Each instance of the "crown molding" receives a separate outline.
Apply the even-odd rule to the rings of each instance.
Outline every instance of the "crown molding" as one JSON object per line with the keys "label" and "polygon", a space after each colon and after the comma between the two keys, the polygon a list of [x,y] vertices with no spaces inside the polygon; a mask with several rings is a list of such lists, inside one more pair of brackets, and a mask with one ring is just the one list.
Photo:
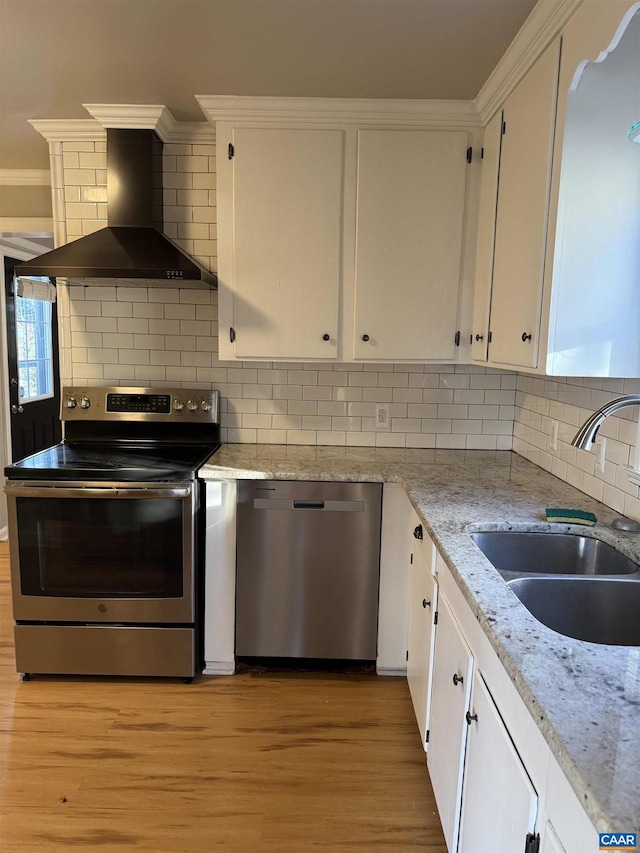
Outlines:
{"label": "crown molding", "polygon": [[502,105],[511,92],[547,47],[562,31],[568,22],[585,0],[538,0],[538,2],[502,57],[475,99],[475,105],[485,125]]}
{"label": "crown molding", "polygon": [[413,127],[468,127],[483,126],[474,101],[450,100],[351,99],[331,98],[292,98],[198,95],[196,99],[208,120],[213,124],[220,121],[263,123],[292,122],[303,125],[373,125]]}
{"label": "crown molding", "polygon": [[0,169],[0,186],[50,186],[51,182],[51,176],[49,170],[29,169]]}
{"label": "crown molding", "polygon": [[71,120],[57,119],[28,120],[28,122],[49,142],[94,141],[104,141],[106,137],[106,131],[97,121],[89,119],[75,119]]}
{"label": "crown molding", "polygon": [[177,122],[168,107],[161,105],[116,104],[83,104],[84,108],[105,128],[148,129],[155,131],[162,142],[209,143],[215,141],[215,136],[207,122]]}

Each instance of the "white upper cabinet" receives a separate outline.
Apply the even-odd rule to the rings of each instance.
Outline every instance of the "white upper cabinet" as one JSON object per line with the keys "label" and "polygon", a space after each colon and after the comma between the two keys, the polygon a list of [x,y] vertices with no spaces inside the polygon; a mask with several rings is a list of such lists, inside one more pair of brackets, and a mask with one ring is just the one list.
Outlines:
{"label": "white upper cabinet", "polygon": [[[472,360],[549,375],[636,377],[640,375],[640,286],[640,147],[628,138],[629,128],[640,119],[640,5],[634,0],[585,0],[557,38],[532,66],[503,104],[505,132],[498,147],[495,140],[496,115],[486,129],[486,150],[491,154],[483,169],[475,291]],[[498,204],[494,214],[491,201],[491,185]]]}
{"label": "white upper cabinet", "polygon": [[455,354],[465,200],[468,136],[467,132],[374,130],[361,130],[358,134],[357,167],[357,205],[354,336],[353,352],[354,358],[377,360],[452,360]]}
{"label": "white upper cabinet", "polygon": [[539,322],[544,266],[546,229],[556,108],[556,92],[560,47],[558,39],[543,54],[505,102],[503,113],[503,130],[493,266],[493,281],[491,299],[489,357],[491,361],[517,366],[536,367]]}
{"label": "white upper cabinet", "polygon": [[230,288],[232,305],[228,305],[223,291],[220,298],[225,304],[224,328],[220,328],[221,343],[228,343],[234,357],[243,359],[296,357],[300,359],[335,358],[337,353],[339,300],[341,272],[342,214],[344,183],[344,135],[340,130],[235,128],[232,134],[233,183],[231,197],[232,249],[231,268],[224,277],[220,288]]}
{"label": "white upper cabinet", "polygon": [[[468,210],[475,210],[473,171],[479,172],[477,157],[469,164],[466,151],[481,139],[481,120],[472,102],[350,101],[315,99],[198,98],[216,128],[217,170],[219,316],[219,357],[230,360],[455,361],[463,359],[470,325],[470,300],[460,298],[472,288],[462,272],[473,265],[467,242]],[[464,328],[465,346],[457,332]]]}

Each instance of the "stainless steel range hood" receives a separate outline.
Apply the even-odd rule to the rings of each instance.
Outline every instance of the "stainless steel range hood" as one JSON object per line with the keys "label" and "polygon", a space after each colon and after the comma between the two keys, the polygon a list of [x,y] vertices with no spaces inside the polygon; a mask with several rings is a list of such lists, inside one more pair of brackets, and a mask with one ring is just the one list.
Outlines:
{"label": "stainless steel range hood", "polygon": [[162,143],[153,130],[108,129],[107,134],[107,227],[19,265],[15,268],[17,276],[42,276],[89,280],[94,284],[113,284],[114,278],[120,283],[163,286],[216,287],[216,278],[162,233],[163,223]]}

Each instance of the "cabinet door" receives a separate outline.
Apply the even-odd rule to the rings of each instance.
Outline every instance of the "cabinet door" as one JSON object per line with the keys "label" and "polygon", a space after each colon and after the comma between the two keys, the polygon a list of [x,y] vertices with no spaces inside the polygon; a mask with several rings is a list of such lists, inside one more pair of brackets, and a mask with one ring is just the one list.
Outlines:
{"label": "cabinet door", "polygon": [[[327,359],[337,357],[339,298],[341,275],[342,214],[344,175],[344,133],[338,130],[237,128],[233,132],[233,184],[232,195],[233,239],[231,282],[235,339],[233,354],[236,358],[268,358]],[[221,342],[228,336],[228,330],[221,328]],[[221,289],[228,285],[223,270]]]}
{"label": "cabinet door", "polygon": [[495,233],[498,186],[503,119],[502,111],[498,111],[485,128],[483,144],[482,169],[474,293],[472,345],[472,360],[486,362],[488,353],[489,318],[493,273]]}
{"label": "cabinet door", "polygon": [[444,596],[440,596],[438,611],[431,704],[429,750],[427,754],[427,764],[449,853],[456,853],[458,837],[465,747],[468,728],[465,717],[469,704],[473,663],[472,654]]}
{"label": "cabinet door", "polygon": [[430,567],[419,549],[414,549],[410,569],[409,598],[409,617],[407,661],[407,678],[423,746],[428,750],[427,731],[429,727],[430,695],[432,674],[433,650],[435,639],[435,614],[437,610],[438,588]]}
{"label": "cabinet door", "polygon": [[454,355],[458,304],[465,194],[467,132],[377,130],[361,130],[358,134],[356,264],[355,314],[353,354],[356,359],[401,360],[452,359]]}
{"label": "cabinet door", "polygon": [[552,149],[554,137],[560,44],[559,38],[544,53],[517,86],[504,104],[504,134],[501,153],[490,324],[491,338],[489,361],[519,366],[536,367],[537,361],[551,170]]}
{"label": "cabinet door", "polygon": [[473,681],[473,693],[469,721],[469,731],[466,754],[459,849],[460,853],[512,853],[517,850],[524,850],[527,835],[534,832],[537,814],[537,795],[482,677],[476,671]]}

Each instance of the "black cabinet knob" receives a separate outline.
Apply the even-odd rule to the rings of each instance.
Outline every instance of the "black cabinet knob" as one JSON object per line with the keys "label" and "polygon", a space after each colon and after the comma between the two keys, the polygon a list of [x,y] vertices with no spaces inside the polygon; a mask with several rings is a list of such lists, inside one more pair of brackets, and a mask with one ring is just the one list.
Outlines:
{"label": "black cabinet knob", "polygon": [[521,338],[523,342],[526,342],[528,340],[532,340],[532,336],[530,333],[528,334],[525,332],[523,332]]}
{"label": "black cabinet knob", "polygon": [[453,677],[453,683],[456,687],[459,684],[463,684],[465,679],[461,676],[456,675],[458,674],[454,674]]}
{"label": "black cabinet knob", "polygon": [[431,602],[426,600],[427,599],[423,599],[422,604],[423,608],[427,609],[426,608],[431,606]]}
{"label": "black cabinet knob", "polygon": [[417,525],[414,530],[413,532],[414,538],[418,539],[419,540],[423,540],[423,530],[422,525]]}
{"label": "black cabinet knob", "polygon": [[479,334],[476,334],[475,338],[477,342],[482,341],[484,338],[484,336]]}
{"label": "black cabinet knob", "polygon": [[363,336],[362,334],[362,339],[364,342],[368,342],[370,339],[369,335],[368,334],[364,334]]}
{"label": "black cabinet knob", "polygon": [[322,335],[324,341],[329,341],[330,339],[330,335],[327,333],[326,333]]}
{"label": "black cabinet knob", "polygon": [[477,721],[478,719],[477,713],[472,715],[469,711],[467,711],[465,716],[467,724],[470,725],[473,721]]}

